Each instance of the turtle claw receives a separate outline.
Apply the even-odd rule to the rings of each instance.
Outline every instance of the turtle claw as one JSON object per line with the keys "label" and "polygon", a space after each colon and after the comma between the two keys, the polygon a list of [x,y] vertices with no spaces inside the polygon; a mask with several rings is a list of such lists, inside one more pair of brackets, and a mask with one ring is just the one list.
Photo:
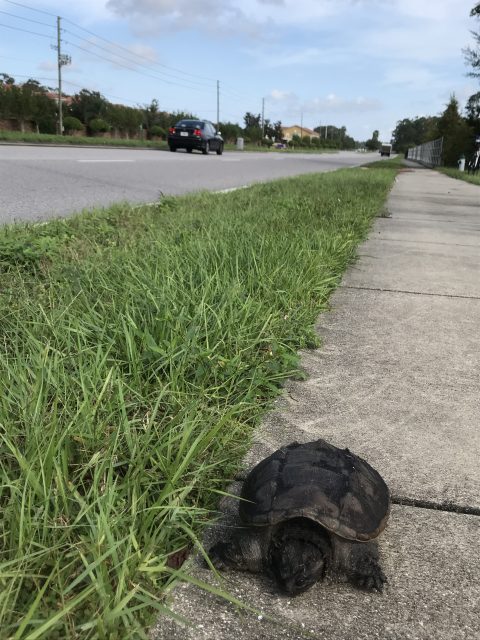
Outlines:
{"label": "turtle claw", "polygon": [[388,581],[379,564],[375,560],[369,559],[365,559],[361,562],[359,562],[352,575],[351,578],[352,583],[359,588],[370,591],[375,590],[382,593],[384,586]]}
{"label": "turtle claw", "polygon": [[223,542],[218,542],[211,547],[208,552],[208,556],[211,563],[215,569],[222,571],[228,568],[228,565],[225,559],[225,549],[229,546]]}

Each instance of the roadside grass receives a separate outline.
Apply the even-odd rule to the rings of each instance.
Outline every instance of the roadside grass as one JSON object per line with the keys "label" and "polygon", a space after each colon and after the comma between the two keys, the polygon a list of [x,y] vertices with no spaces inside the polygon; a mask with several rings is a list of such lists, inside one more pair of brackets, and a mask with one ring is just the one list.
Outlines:
{"label": "roadside grass", "polygon": [[313,326],[318,313],[327,308],[330,295],[382,207],[399,167],[393,162],[379,168],[351,169],[260,184],[236,192],[165,198],[154,206],[134,207],[125,204],[43,224],[8,226],[0,229],[0,599],[1,637],[23,640],[41,638],[69,640],[144,638],[155,615],[167,611],[162,598],[166,586],[183,575],[177,570],[190,546],[197,544],[204,526],[213,518],[217,502],[249,446],[253,430],[289,376],[300,376],[297,351],[319,344]]}
{"label": "roadside grass", "polygon": [[167,144],[163,141],[155,141],[132,139],[125,139],[79,136],[75,136],[48,134],[25,133],[0,130],[0,141],[9,142],[47,144],[80,145],[86,145],[108,147],[113,147],[150,148],[157,149],[162,148],[167,149]]}
{"label": "roadside grass", "polygon": [[[146,148],[167,150],[168,146],[166,141],[162,140],[155,141],[134,139],[123,139],[95,137],[46,134],[39,134],[27,132],[24,133],[0,130],[0,142],[12,142],[23,143],[63,145],[83,145],[105,147],[115,147]],[[339,151],[336,149],[319,149],[311,148],[285,149],[280,149],[264,147],[247,143],[244,147],[244,152],[267,152],[290,153],[334,153]],[[225,143],[225,151],[237,151],[235,144]]]}
{"label": "roadside grass", "polygon": [[442,173],[450,177],[462,180],[473,184],[480,185],[480,173],[473,174],[469,174],[465,171],[461,171],[454,168],[442,167],[435,168]]}

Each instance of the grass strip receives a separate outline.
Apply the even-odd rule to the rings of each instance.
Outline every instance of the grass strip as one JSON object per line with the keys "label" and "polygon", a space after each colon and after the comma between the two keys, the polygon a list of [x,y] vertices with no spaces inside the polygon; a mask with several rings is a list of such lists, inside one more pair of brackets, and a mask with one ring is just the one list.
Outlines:
{"label": "grass strip", "polygon": [[5,638],[94,639],[144,638],[155,613],[165,610],[162,593],[179,574],[174,563],[197,540],[249,445],[251,433],[288,376],[299,375],[297,350],[318,345],[313,325],[376,216],[381,211],[399,165],[392,161],[377,165],[276,181],[225,194],[204,193],[161,200],[157,205],[141,208],[121,205],[43,224],[7,226],[0,229],[0,625]]}
{"label": "grass strip", "polygon": [[[62,135],[50,134],[40,134],[29,132],[17,132],[0,130],[0,142],[9,143],[22,143],[50,145],[76,145],[85,146],[112,147],[146,148],[168,150],[168,145],[166,140],[149,140],[103,137]],[[314,154],[325,153],[338,153],[338,149],[309,147],[302,147],[283,149],[278,149],[273,146],[269,148],[250,143],[245,143],[243,151],[248,152],[259,152],[296,153],[310,153]],[[232,151],[236,150],[236,145],[231,143],[225,143],[225,151]]]}
{"label": "grass strip", "polygon": [[450,177],[465,181],[480,186],[480,173],[473,174],[466,171],[461,171],[455,168],[441,167],[437,167],[436,170]]}
{"label": "grass strip", "polygon": [[21,143],[63,145],[77,145],[125,147],[154,148],[167,148],[166,142],[135,139],[83,136],[62,135],[11,131],[0,130],[0,141],[5,142]]}

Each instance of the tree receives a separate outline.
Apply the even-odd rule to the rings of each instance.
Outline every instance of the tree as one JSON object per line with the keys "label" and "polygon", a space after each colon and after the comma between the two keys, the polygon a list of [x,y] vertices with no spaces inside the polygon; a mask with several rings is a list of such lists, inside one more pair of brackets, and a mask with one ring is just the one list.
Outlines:
{"label": "tree", "polygon": [[381,144],[379,140],[379,132],[378,130],[374,130],[372,134],[372,138],[368,140],[365,142],[365,146],[368,150],[372,151],[376,151],[380,148]]}
{"label": "tree", "polygon": [[143,110],[122,105],[119,105],[108,103],[105,109],[105,119],[113,128],[116,136],[119,134],[123,137],[129,138],[131,136],[135,136],[139,131],[144,120],[144,115]]}
{"label": "tree", "polygon": [[238,124],[229,122],[223,122],[219,124],[219,129],[223,138],[225,142],[231,143],[235,143],[238,137],[242,137],[242,129]]}
{"label": "tree", "polygon": [[261,123],[262,119],[260,114],[256,115],[249,112],[247,112],[244,117],[244,122],[245,126],[244,131],[244,135],[247,141],[255,143],[260,145],[262,138],[262,130]]}
{"label": "tree", "polygon": [[153,126],[158,124],[159,112],[159,104],[157,99],[152,99],[150,105],[144,105],[142,109],[143,115],[143,123],[146,129],[148,130]]}
{"label": "tree", "polygon": [[351,137],[347,135],[347,130],[345,126],[339,127],[332,125],[319,125],[313,129],[315,132],[319,133],[320,137],[319,145],[323,147],[346,149],[354,149],[356,145],[355,140]]}
{"label": "tree", "polygon": [[5,85],[11,85],[15,84],[15,79],[8,74],[4,73],[0,73],[0,86]]}
{"label": "tree", "polygon": [[39,132],[51,133],[55,131],[56,104],[47,95],[48,89],[32,78],[21,85],[15,84],[15,80],[7,74],[0,74],[0,115],[16,121],[21,131],[25,131],[26,126],[34,125]]}
{"label": "tree", "polygon": [[397,122],[397,124],[392,134],[392,140],[393,146],[396,152],[403,154],[408,148],[416,146],[428,141],[435,139],[438,135],[437,127],[438,117],[417,117],[413,119],[406,118]]}
{"label": "tree", "polygon": [[73,96],[71,104],[68,109],[68,114],[77,118],[87,126],[93,118],[103,118],[107,108],[108,101],[97,91],[90,91],[86,89],[82,89],[81,91]]}
{"label": "tree", "polygon": [[[473,36],[476,48],[467,47],[463,51],[466,61],[473,69],[467,74],[472,77],[476,77],[480,78],[480,32],[471,31]],[[480,3],[476,3],[470,12],[470,16],[476,18],[480,18]]]}
{"label": "tree", "polygon": [[472,126],[476,129],[480,129],[480,91],[470,96],[466,104],[465,110],[467,119]]}
{"label": "tree", "polygon": [[452,95],[444,111],[438,120],[437,127],[437,137],[443,136],[443,161],[446,166],[456,166],[461,155],[470,155],[473,142],[473,131],[465,120],[460,114],[458,100]]}
{"label": "tree", "polygon": [[279,121],[272,123],[269,119],[265,119],[264,124],[264,136],[269,138],[270,140],[281,141],[283,137],[282,123]]}
{"label": "tree", "polygon": [[256,128],[261,128],[261,119],[262,119],[260,114],[256,115],[253,114],[247,111],[244,117],[244,121],[245,129]]}

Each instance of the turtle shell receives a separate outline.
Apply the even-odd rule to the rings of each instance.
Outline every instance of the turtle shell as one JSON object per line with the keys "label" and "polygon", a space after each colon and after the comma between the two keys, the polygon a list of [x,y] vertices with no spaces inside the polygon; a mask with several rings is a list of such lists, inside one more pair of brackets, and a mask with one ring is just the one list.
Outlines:
{"label": "turtle shell", "polygon": [[255,466],[248,475],[242,489],[239,511],[240,517],[244,523],[259,526],[275,525],[291,518],[305,517],[315,521],[336,535],[349,540],[366,541],[378,536],[385,527],[389,515],[390,499],[388,487],[378,472],[365,461],[347,449],[340,449],[322,440],[301,444],[293,443],[278,450]]}

